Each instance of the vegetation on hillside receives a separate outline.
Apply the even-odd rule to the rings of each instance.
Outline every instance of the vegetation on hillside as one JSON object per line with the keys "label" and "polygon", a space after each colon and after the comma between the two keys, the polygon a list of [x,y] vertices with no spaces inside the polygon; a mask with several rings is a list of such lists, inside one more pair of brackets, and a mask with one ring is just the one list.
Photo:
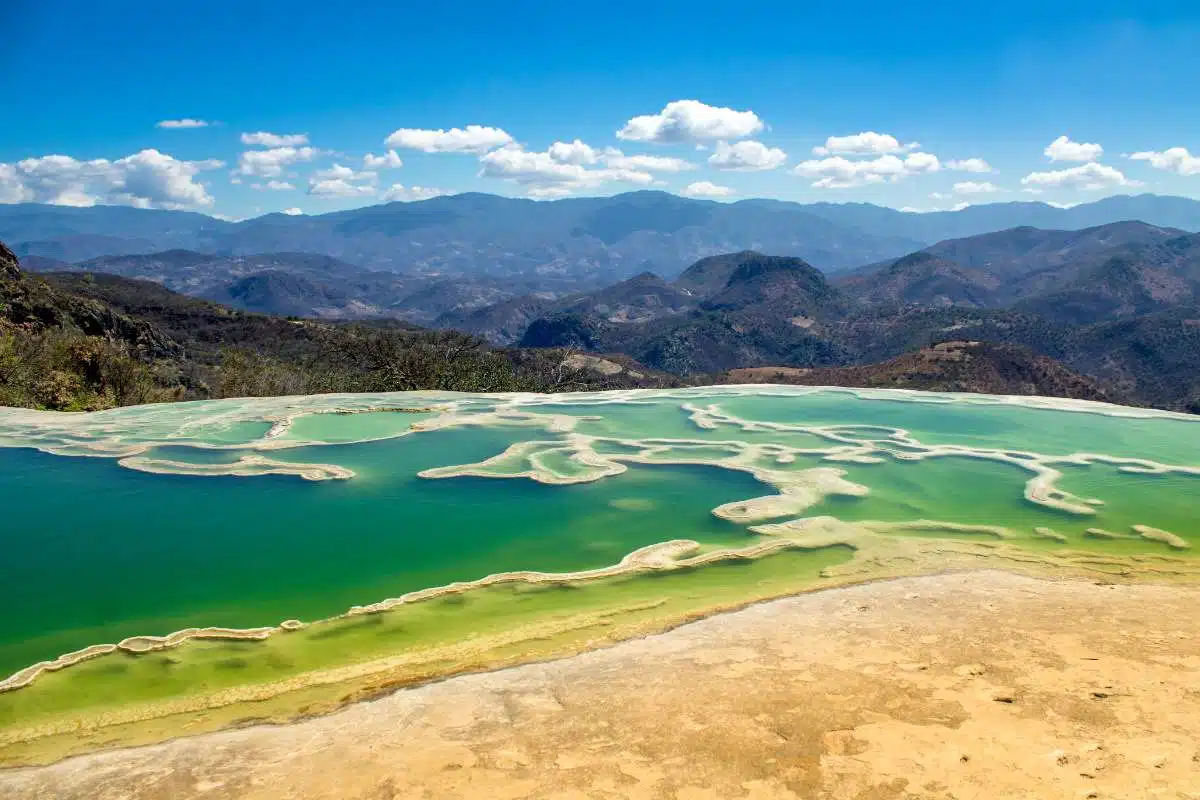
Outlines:
{"label": "vegetation on hillside", "polygon": [[548,392],[662,385],[673,380],[615,364],[600,371],[570,357],[570,351],[494,349],[475,337],[451,331],[427,331],[396,323],[335,324],[246,313],[176,294],[156,284],[112,276],[72,273],[31,276],[20,273],[15,256],[0,243],[0,405],[63,410],[93,410],[123,405],[174,400],[317,393],[428,390],[479,392]]}
{"label": "vegetation on hillside", "polygon": [[827,368],[764,367],[731,370],[722,377],[730,383],[780,383],[816,386],[838,386],[1027,395],[1053,396],[1111,402],[1125,399],[1097,385],[1096,381],[1070,371],[1060,363],[1021,346],[985,342],[949,341],[908,353],[876,364]]}

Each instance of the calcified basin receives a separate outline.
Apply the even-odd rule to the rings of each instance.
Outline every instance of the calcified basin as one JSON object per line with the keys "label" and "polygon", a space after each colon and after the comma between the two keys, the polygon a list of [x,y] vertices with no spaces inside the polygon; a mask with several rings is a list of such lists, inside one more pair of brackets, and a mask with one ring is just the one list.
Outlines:
{"label": "calcified basin", "polygon": [[578,650],[767,597],[874,578],[986,565],[1039,574],[1102,574],[1109,580],[1191,580],[1200,574],[1192,546],[1200,541],[1200,419],[1084,402],[875,391],[748,386],[559,396],[479,396],[418,393],[253,399],[138,407],[84,415],[0,409],[0,537],[7,555],[0,590],[0,689],[0,764],[39,761],[105,744],[149,741],[255,718],[283,719],[328,709],[378,690],[440,675]]}

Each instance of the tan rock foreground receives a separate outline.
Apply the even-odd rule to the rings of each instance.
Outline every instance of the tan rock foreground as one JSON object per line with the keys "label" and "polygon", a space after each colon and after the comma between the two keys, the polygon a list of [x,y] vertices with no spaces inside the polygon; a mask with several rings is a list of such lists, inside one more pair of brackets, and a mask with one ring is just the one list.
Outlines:
{"label": "tan rock foreground", "polygon": [[0,797],[105,800],[120,798],[265,798],[390,800],[394,798],[673,798],[677,800],[817,798],[960,798],[1200,798],[1200,591],[1190,588],[1043,581],[997,572],[972,572],[891,581],[803,595],[696,622],[663,634],[554,662],[456,678],[396,693],[328,716],[279,727],[257,727],[187,738],[151,747],[94,754],[47,767],[0,772]]}

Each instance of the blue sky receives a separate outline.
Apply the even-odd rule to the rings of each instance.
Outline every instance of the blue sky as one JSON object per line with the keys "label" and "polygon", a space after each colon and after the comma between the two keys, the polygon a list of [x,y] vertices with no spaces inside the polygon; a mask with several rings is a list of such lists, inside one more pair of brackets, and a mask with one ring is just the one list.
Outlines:
{"label": "blue sky", "polygon": [[[0,8],[0,22],[11,35],[0,57],[5,123],[0,128],[0,202],[114,203],[192,209],[234,218],[287,209],[315,213],[443,192],[480,191],[541,198],[609,194],[645,187],[725,200],[761,196],[802,201],[863,201],[923,210],[971,203],[1036,199],[1063,204],[1143,191],[1200,196],[1200,4],[1143,2],[859,3],[472,3],[162,2],[10,0]],[[180,119],[204,122],[204,127],[161,127]]]}

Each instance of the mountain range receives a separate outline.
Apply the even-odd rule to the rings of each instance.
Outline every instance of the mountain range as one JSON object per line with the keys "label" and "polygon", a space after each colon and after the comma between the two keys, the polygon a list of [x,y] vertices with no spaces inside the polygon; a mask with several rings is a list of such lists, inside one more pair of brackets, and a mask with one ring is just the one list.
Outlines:
{"label": "mountain range", "polygon": [[[676,386],[700,382],[767,381],[1051,395],[1109,400],[1102,386],[1020,346],[949,341],[875,365],[823,369],[795,368],[745,369],[687,379],[656,372],[621,355],[599,356],[553,349],[493,349],[460,333],[424,331],[396,323],[332,323],[248,313],[178,294],[154,282],[97,273],[66,272],[32,276],[23,274],[17,259],[0,241],[0,404],[71,410],[87,410],[129,404],[210,397],[345,391],[390,391],[412,389],[483,391],[563,391],[608,388]],[[750,285],[789,269],[787,262],[772,258],[746,259]]]}
{"label": "mountain range", "polygon": [[[12,237],[28,271],[107,274],[156,282],[165,288],[250,312],[327,321],[390,320],[475,334],[494,347],[571,348],[607,358],[613,354],[685,382],[735,369],[839,369],[882,363],[948,341],[980,341],[1027,349],[1097,381],[1098,390],[1118,401],[1200,410],[1200,233],[1200,201],[1149,195],[1113,198],[1064,210],[1039,203],[996,204],[930,214],[913,214],[862,204],[800,204],[761,200],[722,204],[646,191],[616,196],[544,203],[470,194],[303,218],[276,214],[235,224],[192,213],[97,207],[0,206],[0,234]],[[128,248],[126,252],[72,259],[94,248]],[[1008,221],[1021,224],[997,231],[986,226]]]}
{"label": "mountain range", "polygon": [[598,287],[648,270],[671,279],[701,257],[749,249],[799,257],[829,273],[900,256],[943,240],[1023,226],[1071,231],[1129,219],[1191,231],[1200,230],[1200,201],[1159,195],[1117,196],[1065,209],[1038,202],[989,203],[954,211],[911,213],[868,204],[799,203],[758,199],[727,203],[685,198],[663,192],[641,191],[607,197],[537,201],[474,193],[379,205],[312,216],[275,213],[235,223],[192,212],[147,210],[106,206],[79,208],[28,204],[0,205],[0,235],[20,257],[37,256],[73,263],[110,255],[150,254],[179,248],[221,257],[303,252],[330,256],[363,268],[411,275],[528,277],[570,279],[578,289]]}
{"label": "mountain range", "polygon": [[[518,342],[523,347],[575,347],[590,351],[623,353],[650,367],[682,375],[740,369],[839,368],[876,363],[948,340],[980,341],[1025,347],[1099,381],[1110,398],[1200,411],[1200,235],[1142,223],[1120,222],[1072,233],[1021,228],[939,243],[896,260],[829,277],[803,260],[748,251],[699,260],[672,283],[652,284],[650,277],[639,277],[637,286],[654,286],[653,302],[637,295],[632,281],[617,284],[627,304],[643,311],[635,322],[627,308],[597,307],[580,296],[571,302],[524,307],[533,317]],[[495,339],[498,331],[484,324],[498,311],[513,315],[512,301],[457,319],[459,328]],[[669,289],[679,294],[673,305],[658,301]]]}

